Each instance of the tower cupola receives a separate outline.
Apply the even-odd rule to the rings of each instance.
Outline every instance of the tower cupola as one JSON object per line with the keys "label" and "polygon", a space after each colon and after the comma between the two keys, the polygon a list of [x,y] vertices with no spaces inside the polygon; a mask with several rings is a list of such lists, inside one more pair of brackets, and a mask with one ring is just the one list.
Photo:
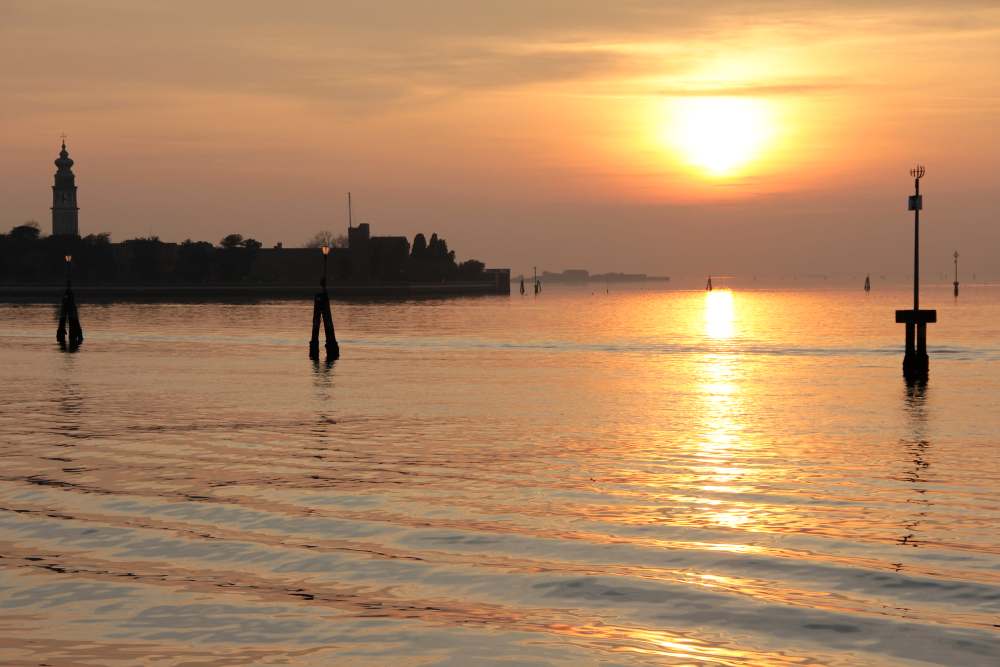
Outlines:
{"label": "tower cupola", "polygon": [[54,162],[55,166],[60,170],[69,169],[74,165],[74,161],[70,158],[64,141],[63,141],[59,155],[59,156]]}

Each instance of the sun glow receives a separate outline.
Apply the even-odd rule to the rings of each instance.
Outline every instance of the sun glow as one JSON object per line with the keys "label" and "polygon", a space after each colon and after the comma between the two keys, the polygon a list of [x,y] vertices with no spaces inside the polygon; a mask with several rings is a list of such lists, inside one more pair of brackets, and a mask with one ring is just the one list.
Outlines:
{"label": "sun glow", "polygon": [[687,164],[707,175],[718,178],[739,174],[760,157],[774,138],[776,125],[773,111],[767,102],[754,98],[732,97],[694,97],[673,100],[665,130],[665,141]]}

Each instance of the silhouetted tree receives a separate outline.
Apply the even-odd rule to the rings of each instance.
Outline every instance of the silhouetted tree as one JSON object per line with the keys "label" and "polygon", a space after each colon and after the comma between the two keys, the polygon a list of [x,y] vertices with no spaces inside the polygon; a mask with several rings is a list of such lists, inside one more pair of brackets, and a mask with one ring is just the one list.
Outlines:
{"label": "silhouetted tree", "polygon": [[168,276],[163,267],[164,253],[164,245],[156,235],[127,239],[124,244],[126,257],[125,274],[130,279],[152,284],[165,280]]}
{"label": "silhouetted tree", "polygon": [[110,241],[110,233],[105,232],[85,236],[72,244],[71,250],[74,257],[74,280],[78,280],[82,283],[102,283],[113,282],[118,276],[118,263],[115,256],[115,251]]}
{"label": "silhouetted tree", "polygon": [[408,279],[421,282],[439,282],[458,277],[458,267],[454,259],[456,253],[448,250],[447,243],[434,232],[428,243],[423,234],[417,234],[414,239],[410,257],[405,269],[405,273]]}
{"label": "silhouetted tree", "polygon": [[414,238],[414,239],[411,251],[411,257],[415,259],[421,259],[427,254],[427,242],[425,237],[422,233],[418,233]]}
{"label": "silhouetted tree", "polygon": [[310,248],[319,248],[325,245],[331,247],[344,248],[348,247],[348,238],[344,235],[336,235],[331,231],[325,230],[316,233],[311,239],[306,242],[305,247]]}
{"label": "silhouetted tree", "polygon": [[39,225],[36,221],[27,221],[26,223],[19,225],[13,227],[9,235],[11,239],[20,240],[33,241],[39,239],[41,233]]}
{"label": "silhouetted tree", "polygon": [[256,250],[262,247],[262,243],[252,238],[248,238],[242,241],[242,247],[252,250]]}
{"label": "silhouetted tree", "polygon": [[210,279],[213,268],[213,259],[218,251],[211,243],[203,241],[196,242],[186,238],[179,246],[176,273],[181,281],[192,282],[205,282]]}
{"label": "silhouetted tree", "polygon": [[481,276],[485,268],[485,264],[477,260],[471,259],[463,262],[458,266],[460,277],[464,279],[474,279]]}
{"label": "silhouetted tree", "polygon": [[228,249],[240,247],[244,240],[243,236],[240,234],[229,234],[219,241],[221,246]]}
{"label": "silhouetted tree", "polygon": [[107,232],[86,235],[82,240],[83,242],[92,245],[106,245],[110,244],[111,234]]}

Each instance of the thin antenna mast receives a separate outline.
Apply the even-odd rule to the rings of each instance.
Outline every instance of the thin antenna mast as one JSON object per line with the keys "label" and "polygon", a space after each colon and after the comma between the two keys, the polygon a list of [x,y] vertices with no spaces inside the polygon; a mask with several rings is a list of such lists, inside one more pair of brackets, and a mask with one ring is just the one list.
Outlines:
{"label": "thin antenna mast", "polygon": [[352,224],[352,209],[351,194],[352,193],[348,192],[348,199],[349,221],[349,229],[351,229],[353,225]]}

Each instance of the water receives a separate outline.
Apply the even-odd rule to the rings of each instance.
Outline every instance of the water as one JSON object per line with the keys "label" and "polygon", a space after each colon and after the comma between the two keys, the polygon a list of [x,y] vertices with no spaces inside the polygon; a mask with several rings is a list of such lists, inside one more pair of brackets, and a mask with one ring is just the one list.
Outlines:
{"label": "water", "polygon": [[551,286],[541,296],[333,304],[344,357],[331,366],[306,359],[310,301],[256,304],[83,304],[86,343],[76,355],[58,351],[51,305],[0,305],[0,665],[118,665],[371,664],[418,665],[899,664],[996,665],[1000,660],[1000,410],[1000,288],[966,286],[957,302],[942,288],[929,288],[922,302],[939,310],[939,323],[930,327],[931,382],[908,390],[900,374],[902,330],[892,312],[908,303],[907,291],[685,292],[615,289],[608,294]]}

